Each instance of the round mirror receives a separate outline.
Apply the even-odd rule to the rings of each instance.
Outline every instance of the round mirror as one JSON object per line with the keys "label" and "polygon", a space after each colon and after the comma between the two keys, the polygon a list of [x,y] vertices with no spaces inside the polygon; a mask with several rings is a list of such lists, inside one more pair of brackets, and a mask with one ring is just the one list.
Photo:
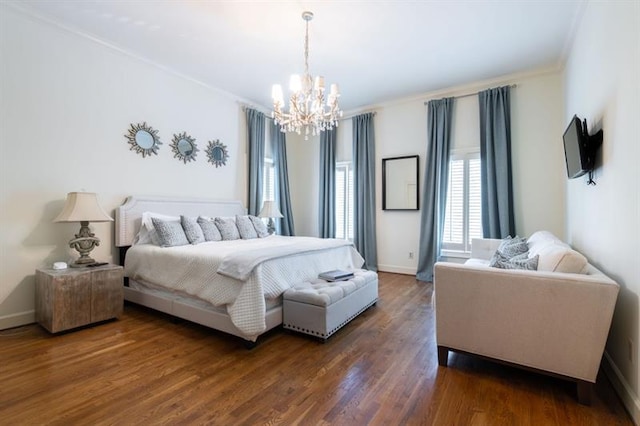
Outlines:
{"label": "round mirror", "polygon": [[212,151],[213,153],[213,157],[215,161],[219,161],[220,162],[224,161],[224,152],[222,148],[220,147],[214,147]]}
{"label": "round mirror", "polygon": [[154,144],[154,140],[152,135],[148,132],[144,130],[141,130],[137,131],[135,136],[135,140],[138,146],[144,149],[150,149]]}
{"label": "round mirror", "polygon": [[131,124],[128,133],[125,137],[128,139],[128,143],[131,145],[130,150],[135,151],[145,157],[152,154],[157,155],[157,152],[161,143],[157,134],[157,130],[155,130],[144,122],[143,123]]}
{"label": "round mirror", "polygon": [[226,145],[219,142],[219,140],[208,141],[208,146],[206,152],[208,158],[208,162],[212,163],[216,167],[224,166],[229,157]]}
{"label": "round mirror", "polygon": [[174,157],[184,162],[184,164],[195,159],[197,152],[199,151],[195,143],[195,139],[183,132],[179,134],[174,134],[171,146],[174,153]]}
{"label": "round mirror", "polygon": [[191,143],[185,139],[181,139],[178,143],[178,148],[179,152],[183,155],[191,155],[193,152],[193,147]]}

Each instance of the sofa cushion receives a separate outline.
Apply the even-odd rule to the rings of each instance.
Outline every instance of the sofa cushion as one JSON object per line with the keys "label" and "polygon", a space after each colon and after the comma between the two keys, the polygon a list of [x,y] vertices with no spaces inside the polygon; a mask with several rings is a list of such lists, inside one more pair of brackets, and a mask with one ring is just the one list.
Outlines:
{"label": "sofa cushion", "polygon": [[588,263],[586,258],[578,252],[572,249],[567,245],[563,243],[554,243],[552,242],[530,251],[530,256],[539,255],[538,270],[545,271],[569,273],[585,273]]}
{"label": "sofa cushion", "polygon": [[538,270],[545,271],[571,273],[586,273],[588,265],[587,259],[581,254],[570,247],[570,246],[548,231],[538,231],[531,235],[527,242],[529,246],[529,257],[533,257],[539,254]]}

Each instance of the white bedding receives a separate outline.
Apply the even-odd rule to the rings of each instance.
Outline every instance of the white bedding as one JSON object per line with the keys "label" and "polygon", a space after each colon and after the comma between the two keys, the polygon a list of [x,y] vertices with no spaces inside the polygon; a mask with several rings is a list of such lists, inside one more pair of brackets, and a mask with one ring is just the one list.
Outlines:
{"label": "white bedding", "polygon": [[[275,299],[294,284],[316,277],[321,272],[334,269],[354,269],[362,266],[363,259],[351,244],[327,248],[327,240],[308,237],[293,237],[271,236],[260,239],[209,242],[193,245],[164,248],[147,244],[132,246],[127,252],[125,264],[125,276],[207,301],[215,306],[225,306],[232,322],[249,340],[253,340],[266,329],[265,318],[265,299]],[[302,252],[272,259],[263,258],[259,261],[244,260],[257,263],[244,281],[219,274],[218,269],[227,257],[237,257],[237,253],[248,251],[261,256],[259,249],[285,251],[288,244],[293,243],[307,247],[314,242],[324,245],[320,250]]]}

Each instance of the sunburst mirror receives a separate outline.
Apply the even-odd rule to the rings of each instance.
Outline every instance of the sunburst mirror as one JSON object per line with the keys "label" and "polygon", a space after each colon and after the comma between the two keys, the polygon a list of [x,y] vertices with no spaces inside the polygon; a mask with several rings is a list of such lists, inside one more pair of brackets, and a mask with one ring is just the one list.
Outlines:
{"label": "sunburst mirror", "polygon": [[131,146],[130,150],[135,151],[145,157],[152,154],[156,155],[160,145],[162,144],[159,139],[158,131],[147,125],[145,121],[144,123],[131,124],[127,135],[124,136],[128,139],[128,142]]}
{"label": "sunburst mirror", "polygon": [[184,133],[174,134],[171,146],[172,150],[174,153],[174,158],[177,158],[182,161],[186,164],[187,162],[194,161],[199,150],[195,142],[195,139],[183,132]]}
{"label": "sunburst mirror", "polygon": [[212,163],[216,167],[220,167],[225,165],[229,157],[226,145],[222,144],[216,138],[216,140],[208,142],[208,146],[206,152],[208,158],[208,162]]}

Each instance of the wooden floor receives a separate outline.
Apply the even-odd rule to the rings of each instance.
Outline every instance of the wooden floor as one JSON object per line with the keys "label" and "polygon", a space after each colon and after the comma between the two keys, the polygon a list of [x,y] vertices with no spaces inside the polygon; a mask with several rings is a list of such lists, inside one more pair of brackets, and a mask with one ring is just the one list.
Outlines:
{"label": "wooden floor", "polygon": [[145,424],[209,424],[232,425],[254,424],[353,425],[632,425],[606,377],[599,377],[592,407],[578,405],[572,383],[457,354],[450,355],[449,368],[437,367],[431,284],[416,282],[413,276],[380,273],[380,301],[324,343],[279,329],[269,333],[254,350],[247,351],[237,339],[185,321],[173,321],[170,317],[133,305],[126,305],[122,319],[52,337],[36,324],[0,332],[0,425],[41,424]]}

